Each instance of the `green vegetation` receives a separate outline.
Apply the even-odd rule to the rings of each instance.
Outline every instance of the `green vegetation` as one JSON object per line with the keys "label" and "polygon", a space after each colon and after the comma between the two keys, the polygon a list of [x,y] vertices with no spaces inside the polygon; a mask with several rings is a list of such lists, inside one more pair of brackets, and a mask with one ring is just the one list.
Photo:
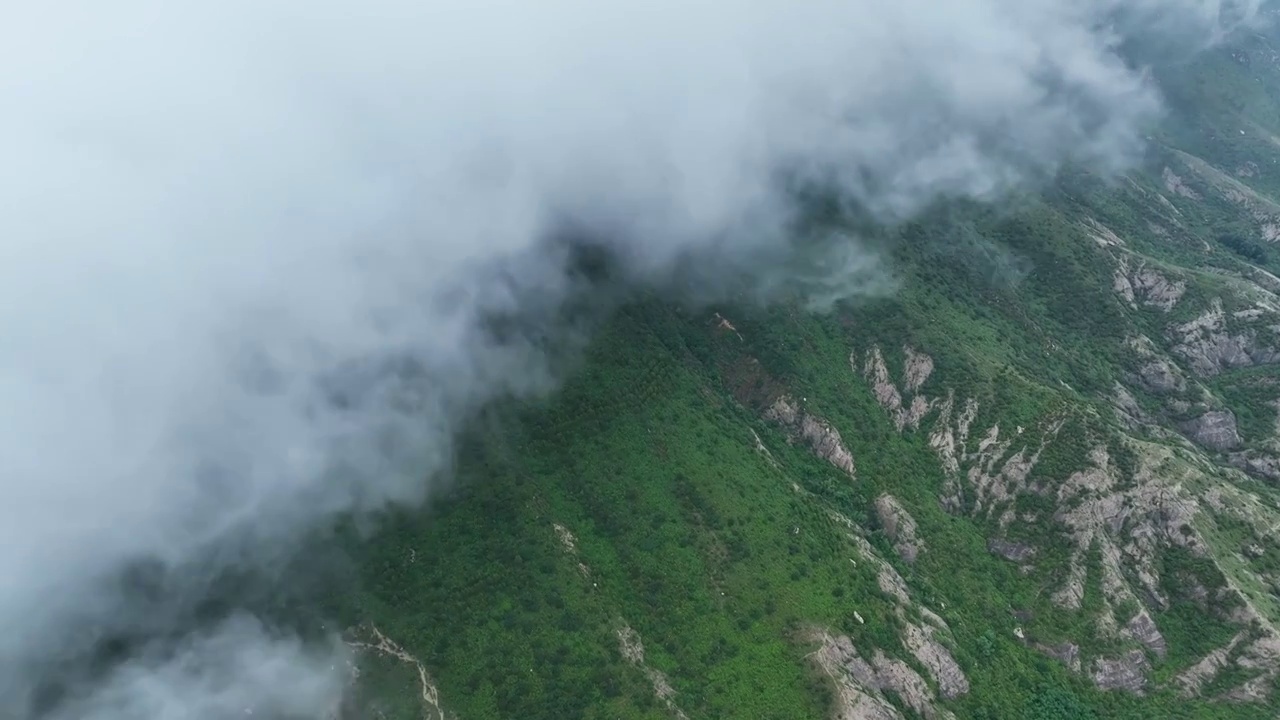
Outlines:
{"label": "green vegetation", "polygon": [[[1105,543],[1129,542],[1140,516],[1125,516],[1078,544],[1062,515],[1104,492],[1059,493],[1069,478],[1096,465],[1095,449],[1105,449],[1118,492],[1135,487],[1151,447],[1163,449],[1181,471],[1212,466],[1171,433],[1124,426],[1111,406],[1118,382],[1157,420],[1179,417],[1168,398],[1146,393],[1129,380],[1138,363],[1129,339],[1142,335],[1167,348],[1171,325],[1197,317],[1219,297],[1233,312],[1232,275],[1280,258],[1241,210],[1194,173],[1174,147],[1224,167],[1271,164],[1280,151],[1261,140],[1237,141],[1235,128],[1276,124],[1275,87],[1241,80],[1242,63],[1217,53],[1168,82],[1176,116],[1159,136],[1149,167],[1113,184],[1072,169],[1043,197],[1006,210],[947,202],[906,226],[863,232],[893,262],[902,286],[891,298],[849,300],[828,314],[807,313],[800,298],[763,307],[744,302],[697,309],[639,297],[618,312],[591,344],[581,368],[561,391],[537,407],[495,407],[460,443],[455,481],[428,511],[388,517],[375,538],[351,542],[362,576],[358,596],[338,603],[350,624],[372,623],[421,661],[440,690],[443,705],[461,718],[666,718],[681,712],[691,718],[817,718],[830,714],[840,697],[814,658],[813,628],[847,635],[864,659],[879,651],[905,662],[938,691],[929,669],[903,644],[904,632],[931,610],[950,628],[939,635],[970,682],[970,691],[940,704],[961,718],[1052,720],[1275,717],[1268,702],[1225,704],[1213,699],[1257,675],[1235,664],[1187,699],[1173,678],[1242,631],[1232,612],[1244,602],[1229,592],[1280,568],[1280,550],[1268,547],[1248,564],[1234,555],[1253,536],[1236,526],[1203,522],[1209,555],[1160,536],[1148,588],[1132,561]],[[949,478],[930,437],[950,396],[954,422],[967,399],[978,403],[967,452],[995,425],[1003,448],[989,460],[992,474],[1020,453],[1037,461],[1005,503],[982,495],[965,473]],[[898,431],[861,372],[868,349],[880,348],[895,387],[904,389],[904,346],[928,353],[935,366],[918,393],[932,404],[921,424]],[[1097,689],[1091,680],[1095,659],[1118,657],[1140,644],[1103,621],[1124,622],[1150,606],[1168,653],[1147,652],[1151,681],[1144,696]],[[1205,390],[1236,413],[1245,439],[1258,442],[1275,428],[1274,365],[1202,379]],[[765,418],[764,409],[784,394],[835,429],[856,461],[856,479],[816,456],[795,433]],[[1113,285],[1122,258],[1186,279],[1185,292],[1168,312],[1122,298]],[[922,547],[914,564],[902,560],[873,503],[890,492],[914,518]],[[396,698],[382,709],[386,717],[416,717],[402,670],[373,663],[367,672]],[[911,598],[906,607],[885,591],[861,540],[904,578]],[[1169,193],[1161,172],[1175,163],[1204,201]],[[993,537],[1035,548],[1029,560],[1010,561],[987,549]],[[1104,584],[1108,553],[1121,558],[1119,582],[1134,590],[1119,601]],[[1077,673],[1044,649],[1067,642],[1084,663]],[[1083,566],[1078,609],[1054,598]],[[1280,190],[1271,171],[1239,179],[1261,194]],[[643,658],[623,654],[626,627],[643,642]],[[964,492],[950,513],[938,499],[956,482]],[[1239,476],[1195,469],[1215,482],[1240,482]],[[1199,531],[1189,524],[1169,531],[1184,539]],[[1124,245],[1097,241],[1101,225]],[[1231,128],[1221,139],[1206,138],[1209,127]]]}

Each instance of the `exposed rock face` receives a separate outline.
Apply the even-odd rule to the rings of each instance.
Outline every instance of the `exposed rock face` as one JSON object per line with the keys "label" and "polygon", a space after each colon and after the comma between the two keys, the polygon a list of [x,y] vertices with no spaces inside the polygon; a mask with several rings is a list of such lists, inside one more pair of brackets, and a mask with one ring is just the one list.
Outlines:
{"label": "exposed rock face", "polygon": [[[971,463],[966,476],[973,496],[973,510],[975,514],[984,513],[989,516],[999,507],[1005,506],[1019,494],[1027,489],[1027,479],[1039,460],[1041,453],[1061,427],[1061,421],[1053,421],[1045,430],[1040,440],[1035,446],[1029,446],[1019,439],[1023,429],[1018,427],[1008,438],[1002,438],[1000,425],[993,425],[978,444],[977,451],[969,453],[964,458]],[[1021,444],[1020,449],[1010,454],[1011,449]],[[1002,520],[1002,526],[1008,524]]]}
{"label": "exposed rock face", "polygon": [[1082,562],[1073,557],[1067,580],[1063,586],[1053,594],[1051,598],[1055,604],[1062,608],[1070,610],[1078,610],[1082,606],[1084,594],[1084,587],[1087,571]]}
{"label": "exposed rock face", "polygon": [[1257,340],[1256,331],[1247,328],[1231,332],[1227,326],[1226,314],[1220,301],[1215,301],[1207,312],[1194,320],[1170,329],[1175,344],[1174,351],[1186,359],[1193,371],[1203,377],[1215,376],[1225,370],[1280,362],[1280,350],[1265,346]]}
{"label": "exposed rock face", "polygon": [[948,475],[953,477],[959,473],[959,462],[963,455],[970,431],[979,409],[979,404],[973,399],[967,399],[963,408],[953,419],[955,401],[954,395],[949,393],[940,406],[938,419],[930,436],[930,445],[938,455],[944,470]]}
{"label": "exposed rock face", "polygon": [[889,658],[877,649],[872,661],[876,669],[876,683],[882,690],[891,691],[897,694],[907,706],[926,718],[938,717],[932,693],[923,678],[904,662],[895,658]]}
{"label": "exposed rock face", "polygon": [[918,427],[920,423],[931,408],[932,404],[924,398],[918,395],[913,397],[910,405],[904,412],[902,418],[903,425],[914,429]]}
{"label": "exposed rock face", "polygon": [[1242,441],[1238,433],[1236,418],[1230,410],[1208,412],[1190,421],[1181,424],[1180,428],[1191,440],[1205,448],[1218,451],[1228,450],[1239,446]]}
{"label": "exposed rock face", "polygon": [[625,623],[614,629],[618,639],[620,653],[629,663],[643,671],[652,684],[654,696],[663,703],[671,714],[679,720],[688,720],[687,716],[675,703],[675,691],[664,673],[647,665],[645,658],[645,649],[638,633]]}
{"label": "exposed rock face", "polygon": [[909,666],[877,650],[869,662],[861,656],[849,638],[824,631],[814,631],[813,639],[820,644],[812,656],[817,664],[834,682],[837,698],[835,717],[839,720],[902,720],[902,713],[886,700],[882,692],[895,692],[904,704],[921,716],[930,720],[951,720],[955,715],[937,707],[935,698],[924,679]]}
{"label": "exposed rock face", "polygon": [[1040,645],[1036,646],[1039,650],[1049,656],[1062,662],[1069,668],[1074,671],[1078,672],[1081,666],[1079,654],[1079,646],[1073,643],[1068,642],[1064,642],[1053,646]]}
{"label": "exposed rock face", "polygon": [[417,672],[422,716],[426,720],[444,719],[454,717],[445,711],[441,704],[439,690],[419,659],[409,653],[385,635],[376,626],[368,625],[368,633],[373,637],[368,640],[355,640],[347,641],[347,645],[353,649],[362,652],[369,652],[393,658],[412,667]]}
{"label": "exposed rock face", "polygon": [[764,413],[765,418],[780,425],[793,437],[804,441],[812,452],[851,476],[855,476],[855,466],[852,454],[845,446],[839,433],[829,422],[820,417],[804,412],[792,398],[784,395],[778,398]]}
{"label": "exposed rock face", "polygon": [[[932,374],[934,364],[931,357],[905,345],[903,351],[905,356],[904,365],[905,393],[912,396],[910,402],[904,401],[904,395],[893,383],[881,349],[877,346],[867,351],[865,361],[862,366],[862,374],[869,383],[877,403],[888,412],[898,432],[907,427],[915,429],[933,406],[932,402],[916,393]],[[859,365],[856,352],[850,353],[850,365],[854,372],[858,372]]]}
{"label": "exposed rock face", "polygon": [[950,700],[968,692],[970,688],[969,681],[946,647],[933,638],[933,629],[926,626],[913,625],[908,628],[903,640],[905,645],[927,670],[938,686],[940,695],[945,699]]}
{"label": "exposed rock face", "polygon": [[[1080,607],[1089,570],[1086,556],[1094,546],[1102,554],[1098,569],[1106,606],[1100,620],[1102,631],[1109,633],[1119,629],[1113,609],[1124,603],[1148,601],[1162,606],[1167,602],[1161,586],[1158,560],[1164,549],[1170,546],[1183,547],[1197,553],[1205,553],[1205,544],[1193,528],[1197,505],[1165,482],[1156,464],[1146,462],[1130,480],[1132,484],[1122,489],[1117,487],[1115,471],[1104,448],[1098,447],[1090,455],[1093,467],[1072,475],[1059,487],[1058,498],[1060,509],[1054,518],[1070,529],[1074,549],[1066,583],[1051,597],[1061,607],[1076,609]],[[1137,592],[1130,583],[1137,580]]]}
{"label": "exposed rock face", "polygon": [[1280,360],[1280,353],[1274,349],[1260,346],[1256,340],[1255,335],[1252,331],[1234,335],[1218,332],[1205,333],[1198,337],[1188,339],[1174,349],[1186,358],[1193,371],[1202,376],[1209,377],[1216,375],[1225,370],[1274,363]]}
{"label": "exposed rock face", "polygon": [[[925,606],[913,602],[906,582],[893,566],[879,556],[865,538],[851,534],[850,539],[854,542],[863,558],[877,566],[877,581],[882,592],[894,601],[896,614],[905,629],[901,637],[902,644],[925,669],[936,684],[942,698],[951,699],[968,692],[970,688],[968,679],[942,640],[950,637],[950,630],[945,620]],[[925,717],[931,717],[932,708],[921,703],[933,703],[932,694],[919,676],[907,665],[895,659],[885,657],[878,651],[872,661],[877,673],[877,687],[899,693],[907,704]],[[914,620],[906,612],[914,605],[924,623]],[[877,503],[878,507],[894,508],[888,503]]]}
{"label": "exposed rock face", "polygon": [[1148,418],[1136,399],[1129,390],[1118,383],[1114,384],[1112,398],[1112,405],[1121,421],[1129,428],[1136,428],[1148,422]]}
{"label": "exposed rock face", "polygon": [[1022,563],[1034,557],[1037,549],[1028,545],[997,538],[988,540],[988,550],[993,553],[1013,562]]}
{"label": "exposed rock face", "polygon": [[1228,665],[1230,655],[1245,637],[1245,633],[1239,633],[1225,646],[1211,652],[1194,665],[1178,675],[1175,679],[1182,687],[1184,696],[1192,696],[1198,693],[1202,685],[1212,680],[1223,669]]}
{"label": "exposed rock face", "polygon": [[1264,674],[1249,680],[1225,694],[1222,699],[1230,702],[1253,703],[1266,701],[1270,696],[1275,676]]}
{"label": "exposed rock face", "polygon": [[[1195,173],[1223,198],[1237,205],[1260,224],[1260,238],[1270,243],[1271,227],[1277,223],[1280,206],[1268,198],[1261,195],[1244,183],[1200,158],[1184,153],[1179,153],[1188,168]],[[1236,169],[1237,177],[1252,177],[1256,167],[1256,163],[1247,162]],[[1170,179],[1166,174],[1166,188]],[[1186,187],[1178,181],[1180,189]]]}
{"label": "exposed rock face", "polygon": [[1237,661],[1238,666],[1244,669],[1261,673],[1225,694],[1224,699],[1237,702],[1259,702],[1267,700],[1271,695],[1276,677],[1280,674],[1280,639],[1271,634],[1258,639],[1248,646]]}
{"label": "exposed rock face", "polygon": [[1169,167],[1165,167],[1163,171],[1162,176],[1166,189],[1172,194],[1194,200],[1200,200],[1201,196],[1194,190],[1187,186],[1182,178],[1178,175]]}
{"label": "exposed rock face", "polygon": [[[970,435],[978,410],[978,403],[972,399],[966,400],[963,410],[956,415],[954,394],[936,403],[938,415],[930,435],[930,445],[938,455],[946,475],[941,504],[950,512],[960,512],[965,502],[966,489],[971,493],[973,513],[991,516],[1000,506],[1006,509],[1001,521],[1002,528],[1013,517],[1007,512],[1007,503],[1027,488],[1027,479],[1039,459],[1041,452],[1062,426],[1060,419],[1048,422],[1038,444],[1027,443],[1020,438],[1026,428],[1018,427],[1007,437],[1002,437],[1000,425],[992,425],[977,443],[976,449],[970,450]],[[968,466],[964,476],[966,484],[961,483],[960,467],[962,462]],[[1016,452],[1009,453],[1015,447],[1020,447]]]}
{"label": "exposed rock face", "polygon": [[1096,220],[1088,217],[1085,221],[1086,230],[1097,244],[1103,247],[1115,247],[1125,245],[1124,241],[1112,230]]}
{"label": "exposed rock face", "polygon": [[1249,279],[1263,289],[1270,292],[1275,293],[1280,292],[1280,277],[1263,269],[1254,267],[1249,269],[1248,273]]}
{"label": "exposed rock face", "polygon": [[1232,658],[1247,636],[1247,631],[1241,631],[1228,644],[1211,652],[1190,668],[1184,671],[1174,679],[1181,685],[1183,695],[1188,697],[1200,694],[1203,686],[1212,681],[1225,669],[1232,665],[1253,672],[1255,676],[1222,695],[1221,699],[1233,702],[1260,702],[1269,699],[1276,677],[1280,674],[1280,639],[1272,635],[1266,635],[1249,644],[1233,662]]}
{"label": "exposed rock face", "polygon": [[1273,481],[1280,481],[1280,457],[1269,455],[1246,452],[1235,452],[1228,457],[1229,464],[1243,471],[1260,478]]}
{"label": "exposed rock face", "polygon": [[930,356],[916,351],[910,347],[904,347],[905,361],[904,371],[906,388],[908,392],[915,393],[929,378],[934,368],[934,362]]}
{"label": "exposed rock face", "polygon": [[1135,308],[1140,299],[1143,304],[1169,312],[1186,291],[1185,281],[1171,281],[1144,262],[1131,266],[1128,258],[1122,258],[1114,277],[1113,288]]}
{"label": "exposed rock face", "polygon": [[1167,646],[1166,642],[1153,620],[1147,612],[1143,610],[1133,617],[1125,626],[1125,634],[1141,643],[1154,653],[1158,658],[1164,658],[1167,652]]}
{"label": "exposed rock face", "polygon": [[910,598],[906,582],[892,566],[887,563],[881,563],[877,577],[877,582],[881,591],[892,597],[901,605],[910,605]]}
{"label": "exposed rock face", "polygon": [[1143,651],[1134,649],[1119,658],[1111,659],[1101,658],[1095,659],[1094,672],[1092,678],[1098,688],[1104,690],[1122,690],[1141,695],[1146,685],[1146,674],[1149,670],[1149,664]]}
{"label": "exposed rock face", "polygon": [[885,534],[894,544],[894,549],[906,563],[914,563],[923,545],[917,537],[917,523],[896,498],[890,495],[883,495],[874,502],[877,517]]}
{"label": "exposed rock face", "polygon": [[1147,363],[1139,370],[1138,379],[1142,386],[1151,392],[1160,393],[1168,393],[1182,390],[1185,386],[1185,382],[1178,371],[1168,363],[1160,359],[1154,359]]}
{"label": "exposed rock face", "polygon": [[[873,394],[878,404],[892,415],[898,414],[902,407],[902,400],[901,395],[891,379],[881,351],[879,347],[873,347],[867,354],[866,360],[863,368],[863,374],[871,384]],[[850,361],[856,370],[856,354],[850,356]]]}

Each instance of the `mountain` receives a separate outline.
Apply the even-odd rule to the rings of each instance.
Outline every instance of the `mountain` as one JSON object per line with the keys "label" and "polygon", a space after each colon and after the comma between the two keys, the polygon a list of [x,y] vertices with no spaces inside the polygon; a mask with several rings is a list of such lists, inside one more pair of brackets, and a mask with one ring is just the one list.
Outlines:
{"label": "mountain", "polygon": [[1274,718],[1280,707],[1280,188],[1280,33],[1246,34],[1187,63],[1154,67],[1169,109],[1140,166],[1117,179],[1069,166],[1043,193],[993,205],[944,200],[910,222],[872,227],[838,212],[819,221],[836,230],[854,227],[893,272],[894,290],[814,310],[800,298],[760,305],[750,298],[709,306],[636,293],[611,315],[565,386],[541,404],[498,406],[476,421],[459,444],[453,489],[425,510],[395,512],[372,536],[350,535],[359,591],[330,598],[360,659],[352,715],[383,718],[1025,718]]}

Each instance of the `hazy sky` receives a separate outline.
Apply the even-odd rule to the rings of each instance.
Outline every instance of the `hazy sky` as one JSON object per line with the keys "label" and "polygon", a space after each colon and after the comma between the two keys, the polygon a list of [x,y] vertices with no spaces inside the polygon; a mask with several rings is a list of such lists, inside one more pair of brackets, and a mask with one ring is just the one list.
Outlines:
{"label": "hazy sky", "polygon": [[[1256,4],[1177,0],[624,0],[363,0],[225,0],[203,3],[51,0],[16,4],[0,31],[0,428],[0,714],[23,719],[44,663],[85,651],[103,629],[163,625],[165,613],[140,613],[110,588],[123,563],[143,557],[203,577],[218,569],[205,556],[231,539],[250,541],[264,562],[286,552],[294,535],[341,513],[423,501],[459,418],[493,397],[552,389],[557,368],[527,343],[497,343],[476,327],[482,313],[518,307],[537,291],[543,313],[572,292],[562,256],[543,241],[569,217],[619,254],[636,280],[660,276],[690,253],[738,262],[785,243],[790,211],[781,179],[829,182],[885,218],[904,217],[944,192],[991,199],[1074,158],[1104,170],[1124,167],[1159,108],[1157,93],[1113,52],[1128,27],[1154,27],[1189,49],[1256,11]],[[245,617],[154,647],[80,689],[76,701],[55,711],[65,718],[219,718],[254,708],[311,712],[332,702],[339,689],[331,648],[307,649]],[[389,359],[411,359],[420,372],[410,378],[378,370]]]}

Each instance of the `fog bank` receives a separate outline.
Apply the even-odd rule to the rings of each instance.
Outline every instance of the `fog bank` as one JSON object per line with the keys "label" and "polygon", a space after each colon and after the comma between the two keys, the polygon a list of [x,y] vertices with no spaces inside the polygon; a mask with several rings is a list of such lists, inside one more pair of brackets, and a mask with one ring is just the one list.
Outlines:
{"label": "fog bank", "polygon": [[[884,220],[901,219],[943,195],[989,199],[1047,177],[1068,160],[1115,172],[1136,158],[1144,131],[1159,115],[1158,92],[1115,51],[1130,32],[1147,27],[1174,47],[1201,47],[1259,14],[1258,0],[933,0],[437,1],[229,0],[213,3],[59,1],[16,5],[0,29],[0,198],[0,428],[0,715],[19,718],[222,718],[257,707],[259,716],[316,717],[336,700],[344,665],[338,649],[309,647],[242,614],[188,633],[188,604],[220,568],[286,558],[297,536],[346,513],[424,502],[447,467],[452,433],[471,413],[493,399],[553,390],[561,368],[544,346],[581,339],[560,313],[581,283],[556,236],[569,224],[618,259],[628,282],[655,282],[693,257],[743,268],[786,249],[796,187],[827,186]],[[137,650],[75,678],[68,694],[45,699],[41,685],[114,633],[135,633]],[[176,607],[142,610],[117,575],[138,560],[172,571]],[[874,281],[876,259],[847,243],[835,250],[856,281],[821,283],[820,305]],[[494,336],[483,320],[513,313],[532,331]]]}

